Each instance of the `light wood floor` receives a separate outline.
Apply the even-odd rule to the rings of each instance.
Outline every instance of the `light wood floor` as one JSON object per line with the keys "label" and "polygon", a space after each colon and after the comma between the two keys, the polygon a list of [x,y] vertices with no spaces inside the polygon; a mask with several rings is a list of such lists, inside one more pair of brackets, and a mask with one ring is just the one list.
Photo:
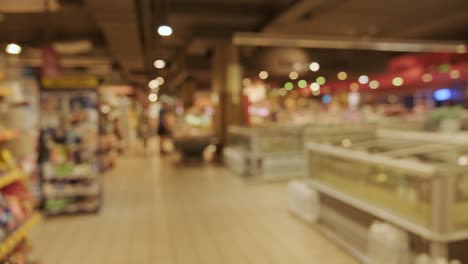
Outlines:
{"label": "light wood floor", "polygon": [[340,264],[356,263],[351,257],[311,228],[289,215],[286,209],[286,201],[285,184],[261,184],[246,182],[222,168],[213,166],[175,166],[171,160],[164,157],[162,161],[156,156],[148,159],[135,157],[121,159],[117,168],[111,173],[105,176],[105,205],[101,214],[94,216],[82,216],[45,220],[34,231],[31,238],[34,249],[33,255],[45,264],[225,264],[309,264],[313,263]]}

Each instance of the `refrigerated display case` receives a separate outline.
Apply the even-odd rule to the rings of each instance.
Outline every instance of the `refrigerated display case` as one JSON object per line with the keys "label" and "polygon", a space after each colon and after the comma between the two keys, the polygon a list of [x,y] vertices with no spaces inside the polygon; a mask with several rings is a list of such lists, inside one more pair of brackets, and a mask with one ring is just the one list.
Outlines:
{"label": "refrigerated display case", "polygon": [[307,147],[308,173],[309,186],[320,193],[321,211],[320,227],[324,232],[351,251],[356,256],[365,262],[367,246],[367,231],[374,221],[385,221],[406,231],[411,238],[411,249],[413,253],[430,252],[433,256],[457,258],[464,261],[468,261],[467,251],[462,249],[468,246],[468,137],[463,134],[448,136],[435,133],[391,131],[377,131],[374,140],[339,144],[308,143]]}
{"label": "refrigerated display case", "polygon": [[227,166],[239,174],[253,176],[265,180],[275,180],[296,177],[303,177],[305,172],[305,161],[303,151],[302,126],[277,126],[251,128],[236,126],[229,127],[228,132],[230,144],[224,151],[224,159]]}

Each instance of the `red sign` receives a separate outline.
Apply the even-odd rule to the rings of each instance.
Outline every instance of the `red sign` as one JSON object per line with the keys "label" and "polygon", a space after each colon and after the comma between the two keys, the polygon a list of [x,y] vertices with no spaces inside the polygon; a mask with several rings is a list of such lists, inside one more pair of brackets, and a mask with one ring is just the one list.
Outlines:
{"label": "red sign", "polygon": [[60,64],[60,59],[58,54],[50,45],[46,45],[42,50],[42,77],[57,77],[62,75],[62,70]]}

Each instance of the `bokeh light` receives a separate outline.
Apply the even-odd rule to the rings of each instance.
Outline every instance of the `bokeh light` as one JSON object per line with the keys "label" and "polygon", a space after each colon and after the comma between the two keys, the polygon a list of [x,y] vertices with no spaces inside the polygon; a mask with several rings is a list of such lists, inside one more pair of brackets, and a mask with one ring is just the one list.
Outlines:
{"label": "bokeh light", "polygon": [[11,43],[7,45],[5,51],[9,54],[11,54],[16,55],[21,53],[22,49],[23,48],[19,45],[15,43]]}
{"label": "bokeh light", "polygon": [[360,87],[358,83],[354,82],[355,83],[351,83],[349,88],[350,88],[351,91],[355,91],[359,90]]}
{"label": "bokeh light", "polygon": [[159,35],[164,36],[168,36],[172,35],[173,31],[171,27],[167,25],[161,25],[158,29],[158,31]]}
{"label": "bokeh light", "polygon": [[319,63],[315,62],[313,62],[309,65],[309,69],[314,72],[317,72],[320,68],[320,67]]}
{"label": "bokeh light", "polygon": [[377,80],[373,80],[369,83],[369,87],[372,89],[376,89],[379,88],[380,84]]}
{"label": "bokeh light", "polygon": [[326,82],[326,78],[322,76],[318,76],[320,77],[317,77],[316,82],[320,85],[324,85]]}
{"label": "bokeh light", "polygon": [[159,82],[156,80],[151,80],[150,82],[149,80],[148,87],[153,90],[159,87]]}
{"label": "bokeh light", "polygon": [[158,85],[163,85],[165,83],[165,79],[162,77],[157,77],[155,80],[160,84]]}
{"label": "bokeh light", "polygon": [[261,71],[259,74],[259,78],[263,80],[265,80],[269,77],[269,73],[266,71]]}
{"label": "bokeh light", "polygon": [[154,62],[154,67],[158,69],[162,69],[165,68],[166,64],[167,63],[163,60],[160,59],[156,60]]}
{"label": "bokeh light", "polygon": [[404,83],[404,82],[403,78],[399,77],[395,77],[394,79],[393,77],[392,84],[395,86],[399,87],[403,85]]}
{"label": "bokeh light", "polygon": [[244,78],[242,82],[244,86],[250,86],[252,84],[251,79],[247,78]]}
{"label": "bokeh light", "polygon": [[284,88],[289,91],[293,89],[294,87],[293,83],[292,82],[288,82],[284,84]]}
{"label": "bokeh light", "polygon": [[340,80],[346,80],[348,78],[348,74],[347,73],[342,71],[343,72],[339,72],[337,75],[337,78]]}
{"label": "bokeh light", "polygon": [[156,102],[158,98],[158,95],[154,93],[152,93],[148,95],[148,100],[151,102]]}
{"label": "bokeh light", "polygon": [[369,77],[366,75],[361,75],[358,80],[360,84],[367,84],[369,81]]}
{"label": "bokeh light", "polygon": [[319,84],[314,82],[314,84],[313,82],[310,86],[311,91],[320,91],[320,86]]}
{"label": "bokeh light", "polygon": [[451,70],[449,74],[452,79],[459,79],[461,76],[461,74],[459,70]]}
{"label": "bokeh light", "polygon": [[291,80],[295,80],[298,79],[299,75],[296,71],[293,71],[289,73],[289,77]]}
{"label": "bokeh light", "polygon": [[305,88],[307,85],[307,81],[303,80],[300,80],[298,83],[298,87],[301,88]]}
{"label": "bokeh light", "polygon": [[424,74],[422,77],[422,81],[427,83],[432,81],[433,79],[433,78],[432,74],[428,73]]}

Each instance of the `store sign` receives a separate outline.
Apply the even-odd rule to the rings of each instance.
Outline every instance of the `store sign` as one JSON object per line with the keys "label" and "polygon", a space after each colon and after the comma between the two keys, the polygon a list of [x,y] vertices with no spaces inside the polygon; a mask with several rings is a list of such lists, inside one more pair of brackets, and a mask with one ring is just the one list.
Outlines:
{"label": "store sign", "polygon": [[41,84],[44,89],[94,89],[99,85],[99,81],[96,77],[76,76],[66,76],[62,77],[45,77],[41,79]]}
{"label": "store sign", "polygon": [[56,77],[62,75],[62,70],[60,64],[60,59],[58,53],[49,45],[46,46],[42,48],[42,76],[45,77],[51,76]]}

